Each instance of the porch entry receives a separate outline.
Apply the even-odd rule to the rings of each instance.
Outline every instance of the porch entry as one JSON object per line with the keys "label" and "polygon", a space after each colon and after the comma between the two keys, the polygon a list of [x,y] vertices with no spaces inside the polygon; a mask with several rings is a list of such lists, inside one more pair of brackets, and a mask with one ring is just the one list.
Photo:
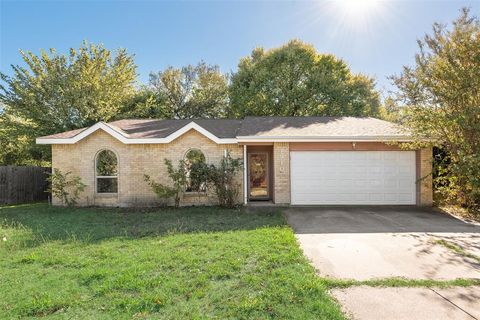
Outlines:
{"label": "porch entry", "polygon": [[248,192],[249,200],[267,200],[271,199],[270,194],[271,194],[270,189],[271,188],[270,181],[270,156],[269,152],[265,151],[253,151],[248,153]]}

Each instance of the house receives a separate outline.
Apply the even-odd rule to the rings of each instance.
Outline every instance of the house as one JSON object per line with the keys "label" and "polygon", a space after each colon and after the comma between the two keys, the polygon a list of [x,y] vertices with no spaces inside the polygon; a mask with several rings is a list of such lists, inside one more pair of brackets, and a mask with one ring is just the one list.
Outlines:
{"label": "house", "polygon": [[[164,162],[165,158],[172,160],[175,165],[178,160],[191,158],[210,163],[218,163],[228,150],[234,158],[242,158],[246,164],[238,176],[238,182],[241,187],[238,201],[245,204],[255,201],[269,201],[276,204],[307,205],[432,205],[431,149],[404,150],[392,142],[405,142],[411,139],[407,131],[392,123],[373,118],[337,117],[247,117],[242,120],[212,119],[184,120],[121,120],[108,123],[100,122],[90,127],[37,138],[37,144],[52,144],[52,167],[80,176],[87,186],[79,201],[79,205],[124,206],[146,205],[155,204],[156,197],[144,180],[144,175],[148,174],[156,181],[165,184],[170,183]],[[180,205],[215,204],[216,199],[212,192],[193,185],[184,194]]]}

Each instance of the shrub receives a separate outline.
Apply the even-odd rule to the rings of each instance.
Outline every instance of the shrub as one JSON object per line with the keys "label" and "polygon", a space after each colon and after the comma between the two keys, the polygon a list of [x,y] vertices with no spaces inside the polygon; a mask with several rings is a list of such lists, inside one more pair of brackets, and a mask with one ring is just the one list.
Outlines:
{"label": "shrub", "polygon": [[151,179],[149,175],[144,175],[144,179],[158,197],[162,199],[168,199],[174,197],[175,208],[178,208],[180,204],[180,200],[181,196],[185,189],[187,184],[187,177],[185,165],[184,161],[180,160],[177,168],[175,169],[171,161],[167,159],[163,159],[167,168],[168,175],[173,182],[173,186],[166,186],[162,184],[158,183]]}
{"label": "shrub", "polygon": [[71,175],[71,172],[62,173],[60,170],[55,168],[52,174],[46,179],[50,182],[49,192],[55,197],[60,198],[62,205],[72,206],[76,204],[78,199],[81,192],[83,192],[86,186],[81,180],[79,176],[68,177]]}
{"label": "shrub", "polygon": [[220,206],[231,208],[236,205],[240,187],[240,184],[235,182],[235,178],[239,170],[243,167],[241,159],[233,159],[228,152],[218,167],[212,164],[210,165],[200,162],[188,167],[189,177],[187,173],[187,167],[184,160],[179,161],[177,168],[174,168],[172,163],[169,159],[164,159],[168,174],[173,183],[171,187],[156,182],[148,175],[144,175],[144,179],[158,197],[166,200],[173,197],[175,202],[175,207],[179,207],[181,197],[188,185],[198,187],[201,191],[201,186],[205,184],[205,188],[212,186],[216,195],[217,195]]}
{"label": "shrub", "polygon": [[150,176],[145,174],[144,176],[144,180],[150,187],[157,197],[166,201],[167,200],[175,196],[176,192],[176,190],[170,187],[161,184],[154,181]]}
{"label": "shrub", "polygon": [[231,208],[237,204],[237,199],[240,188],[240,184],[235,182],[235,178],[239,170],[243,169],[243,163],[241,159],[233,159],[228,151],[226,155],[223,158],[218,167],[211,165],[208,168],[208,182],[213,185],[214,189],[219,201],[220,206]]}

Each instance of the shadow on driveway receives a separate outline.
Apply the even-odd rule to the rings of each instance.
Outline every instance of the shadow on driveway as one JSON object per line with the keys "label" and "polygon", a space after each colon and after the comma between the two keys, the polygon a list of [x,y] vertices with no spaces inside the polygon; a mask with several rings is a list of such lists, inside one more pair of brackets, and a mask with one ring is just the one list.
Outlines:
{"label": "shadow on driveway", "polygon": [[317,234],[340,233],[415,233],[419,232],[424,233],[478,233],[480,237],[480,226],[466,223],[451,216],[437,211],[431,208],[424,208],[412,206],[323,206],[321,207],[291,207],[285,210],[288,222],[297,234]]}
{"label": "shadow on driveway", "polygon": [[[480,226],[469,224],[448,215],[429,208],[422,208],[410,206],[355,206],[347,207],[291,207],[285,210],[288,222],[293,227],[300,245],[306,255],[321,275],[335,278],[365,280],[381,278],[398,277],[417,279],[451,280],[458,278],[480,278],[480,265],[476,257],[480,251]],[[453,250],[442,245],[441,241],[450,245],[457,245],[464,253]]]}

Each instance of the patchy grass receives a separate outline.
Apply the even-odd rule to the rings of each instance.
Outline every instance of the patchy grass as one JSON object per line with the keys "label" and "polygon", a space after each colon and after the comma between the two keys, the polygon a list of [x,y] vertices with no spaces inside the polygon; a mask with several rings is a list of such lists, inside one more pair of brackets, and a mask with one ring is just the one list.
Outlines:
{"label": "patchy grass", "polygon": [[442,204],[442,201],[438,201],[441,203],[438,207],[439,210],[445,213],[458,217],[467,221],[480,222],[480,209],[478,208],[473,208],[469,209],[460,207],[461,206],[453,205]]}
{"label": "patchy grass", "polygon": [[470,253],[465,250],[460,246],[456,244],[443,239],[439,239],[434,241],[434,243],[441,245],[450,250],[451,250],[456,253],[472,259],[476,261],[476,262],[480,264],[480,257],[471,253]]}
{"label": "patchy grass", "polygon": [[463,287],[476,286],[480,285],[480,279],[458,279],[441,281],[443,280],[425,280],[394,277],[395,278],[386,278],[362,281],[354,280],[348,280],[328,278],[323,278],[322,281],[325,286],[329,288],[346,288],[356,286],[387,287],[415,287],[434,288]]}
{"label": "patchy grass", "polygon": [[81,319],[183,319],[217,318],[222,319],[258,319],[281,318],[310,319],[344,319],[339,307],[327,294],[330,283],[317,277],[299,249],[293,233],[279,212],[260,212],[248,213],[241,210],[228,210],[217,208],[166,209],[140,212],[118,209],[76,209],[52,208],[43,204],[0,207],[0,308],[0,319],[22,318]]}

